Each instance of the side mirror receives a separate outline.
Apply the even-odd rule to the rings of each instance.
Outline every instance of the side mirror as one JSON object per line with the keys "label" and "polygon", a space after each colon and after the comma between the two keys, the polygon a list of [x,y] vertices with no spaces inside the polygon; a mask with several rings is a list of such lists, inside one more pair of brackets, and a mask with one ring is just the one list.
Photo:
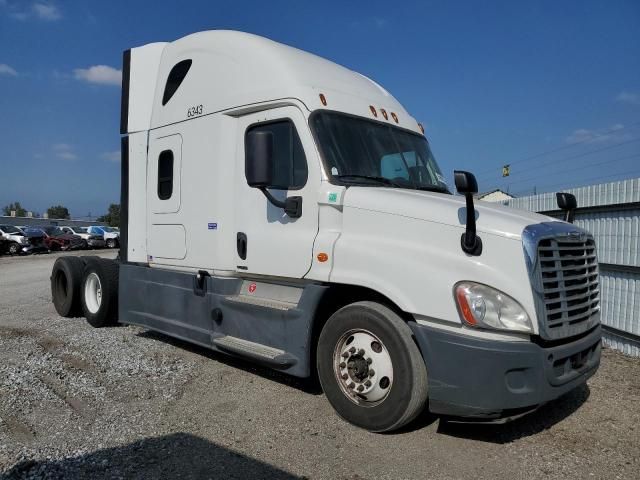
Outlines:
{"label": "side mirror", "polygon": [[478,192],[478,187],[477,182],[475,177],[472,173],[464,171],[454,171],[454,179],[456,188],[459,193],[468,194],[466,193],[475,194]]}
{"label": "side mirror", "polygon": [[247,133],[245,140],[245,174],[249,186],[256,188],[265,188],[273,184],[273,172],[274,168],[273,161],[273,134],[267,131],[255,130]]}
{"label": "side mirror", "polygon": [[260,189],[270,203],[279,208],[282,208],[289,217],[294,218],[299,218],[302,214],[302,197],[298,196],[288,197],[283,201],[278,200],[271,194],[267,188],[273,184],[274,177],[273,140],[273,136],[272,132],[257,130],[247,132],[245,139],[245,175],[249,186]]}
{"label": "side mirror", "polygon": [[470,255],[477,256],[481,255],[482,251],[482,242],[476,233],[475,211],[473,198],[473,194],[477,193],[478,189],[477,181],[472,173],[464,171],[454,171],[454,179],[456,188],[458,192],[464,194],[466,202],[466,229],[461,238],[461,247],[464,252]]}
{"label": "side mirror", "polygon": [[562,192],[557,192],[556,194],[557,204],[560,210],[562,210],[565,212],[565,216],[564,220],[569,223],[573,223],[575,215],[575,210],[577,207],[577,202],[576,198],[573,194]]}

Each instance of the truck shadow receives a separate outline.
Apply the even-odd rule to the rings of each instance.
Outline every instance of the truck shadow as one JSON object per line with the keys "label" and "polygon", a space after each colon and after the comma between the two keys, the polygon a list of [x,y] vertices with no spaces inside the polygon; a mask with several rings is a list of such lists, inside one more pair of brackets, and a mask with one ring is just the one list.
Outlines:
{"label": "truck shadow", "polygon": [[171,337],[155,331],[148,330],[135,335],[139,337],[151,339],[163,342],[185,351],[214,360],[230,367],[240,369],[250,373],[272,381],[295,388],[309,394],[316,395],[320,395],[323,393],[318,380],[316,376],[306,379],[291,376],[243,359],[239,357],[235,357],[217,352],[210,349]]}
{"label": "truck shadow", "polygon": [[154,438],[146,438],[123,446],[98,450],[81,455],[71,456],[57,460],[25,460],[15,465],[4,473],[0,471],[0,480],[15,480],[27,478],[66,479],[77,478],[106,479],[118,478],[137,479],[176,478],[214,478],[237,479],[268,478],[289,480],[301,478],[271,465],[244,455],[199,437],[184,433],[176,433]]}
{"label": "truck shadow", "polygon": [[437,429],[438,433],[455,437],[500,444],[509,443],[521,438],[534,435],[548,429],[567,418],[575,412],[586,402],[590,395],[589,385],[583,384],[559,398],[542,406],[538,410],[513,421],[503,424],[471,423],[457,423],[441,420]]}

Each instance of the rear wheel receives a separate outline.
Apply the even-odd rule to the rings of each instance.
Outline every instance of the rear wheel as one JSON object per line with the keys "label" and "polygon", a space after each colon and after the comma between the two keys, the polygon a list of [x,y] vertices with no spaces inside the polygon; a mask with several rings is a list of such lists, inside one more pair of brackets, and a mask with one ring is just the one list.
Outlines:
{"label": "rear wheel", "polygon": [[84,265],[81,259],[77,257],[60,257],[55,262],[52,270],[51,281],[51,288],[53,304],[58,314],[64,317],[80,317],[82,312],[80,304],[80,290]]}
{"label": "rear wheel", "polygon": [[317,352],[318,375],[327,398],[340,416],[351,423],[371,431],[380,432],[395,430],[412,421],[424,408],[427,397],[427,373],[423,359],[413,340],[410,328],[395,312],[380,304],[372,302],[358,302],[342,308],[327,321],[320,335]]}
{"label": "rear wheel", "polygon": [[13,242],[9,244],[8,250],[9,254],[14,255],[20,253],[21,249],[20,245],[17,243]]}
{"label": "rear wheel", "polygon": [[81,303],[83,313],[89,324],[97,328],[116,324],[117,319],[118,301],[118,274],[119,270],[118,263],[111,260],[101,259],[88,259],[84,268],[84,277],[81,290]]}
{"label": "rear wheel", "polygon": [[115,239],[111,239],[113,238],[106,240],[106,246],[109,248],[114,248],[116,247],[116,243]]}

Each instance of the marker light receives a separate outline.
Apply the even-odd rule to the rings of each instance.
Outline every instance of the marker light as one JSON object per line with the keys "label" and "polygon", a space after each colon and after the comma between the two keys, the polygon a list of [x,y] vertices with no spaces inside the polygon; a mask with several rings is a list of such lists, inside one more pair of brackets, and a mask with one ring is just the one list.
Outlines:
{"label": "marker light", "polygon": [[318,253],[317,258],[319,262],[325,262],[328,260],[328,256],[326,253],[322,252],[320,253]]}
{"label": "marker light", "polygon": [[391,116],[395,122],[396,123],[398,123],[399,122],[398,117],[394,112],[391,112]]}
{"label": "marker light", "polygon": [[526,312],[518,302],[501,291],[479,283],[465,281],[457,284],[454,288],[455,297],[461,319],[468,325],[473,327],[524,332],[532,332],[533,330],[531,322]]}
{"label": "marker light", "polygon": [[321,102],[323,106],[325,106],[327,105],[327,101],[325,95],[322,93],[320,93],[319,96]]}
{"label": "marker light", "polygon": [[381,108],[380,110],[382,114],[386,121],[387,119],[388,121],[388,115],[386,111],[386,110]]}
{"label": "marker light", "polygon": [[422,133],[423,135],[425,131],[425,130],[422,124],[420,123],[418,123],[418,126]]}
{"label": "marker light", "polygon": [[373,116],[377,118],[377,112],[374,106],[370,105],[370,107],[369,107]]}

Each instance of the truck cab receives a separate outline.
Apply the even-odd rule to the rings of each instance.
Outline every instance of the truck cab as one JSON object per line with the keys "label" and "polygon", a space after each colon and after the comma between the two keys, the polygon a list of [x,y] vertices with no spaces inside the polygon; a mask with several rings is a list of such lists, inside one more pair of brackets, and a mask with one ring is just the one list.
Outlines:
{"label": "truck cab", "polygon": [[[250,34],[231,31],[206,31],[168,43],[151,44],[125,51],[123,67],[121,225],[117,316],[119,322],[140,325],[228,354],[241,356],[298,377],[317,376],[329,401],[341,417],[372,432],[394,430],[411,421],[427,406],[435,414],[494,422],[524,414],[580,385],[597,370],[600,356],[600,305],[595,243],[589,233],[557,219],[472,200],[477,187],[471,174],[456,171],[457,196],[446,183],[421,126],[389,92],[369,78],[317,56]],[[93,325],[107,323],[96,316],[98,268],[87,263],[81,293],[82,310]]]}

